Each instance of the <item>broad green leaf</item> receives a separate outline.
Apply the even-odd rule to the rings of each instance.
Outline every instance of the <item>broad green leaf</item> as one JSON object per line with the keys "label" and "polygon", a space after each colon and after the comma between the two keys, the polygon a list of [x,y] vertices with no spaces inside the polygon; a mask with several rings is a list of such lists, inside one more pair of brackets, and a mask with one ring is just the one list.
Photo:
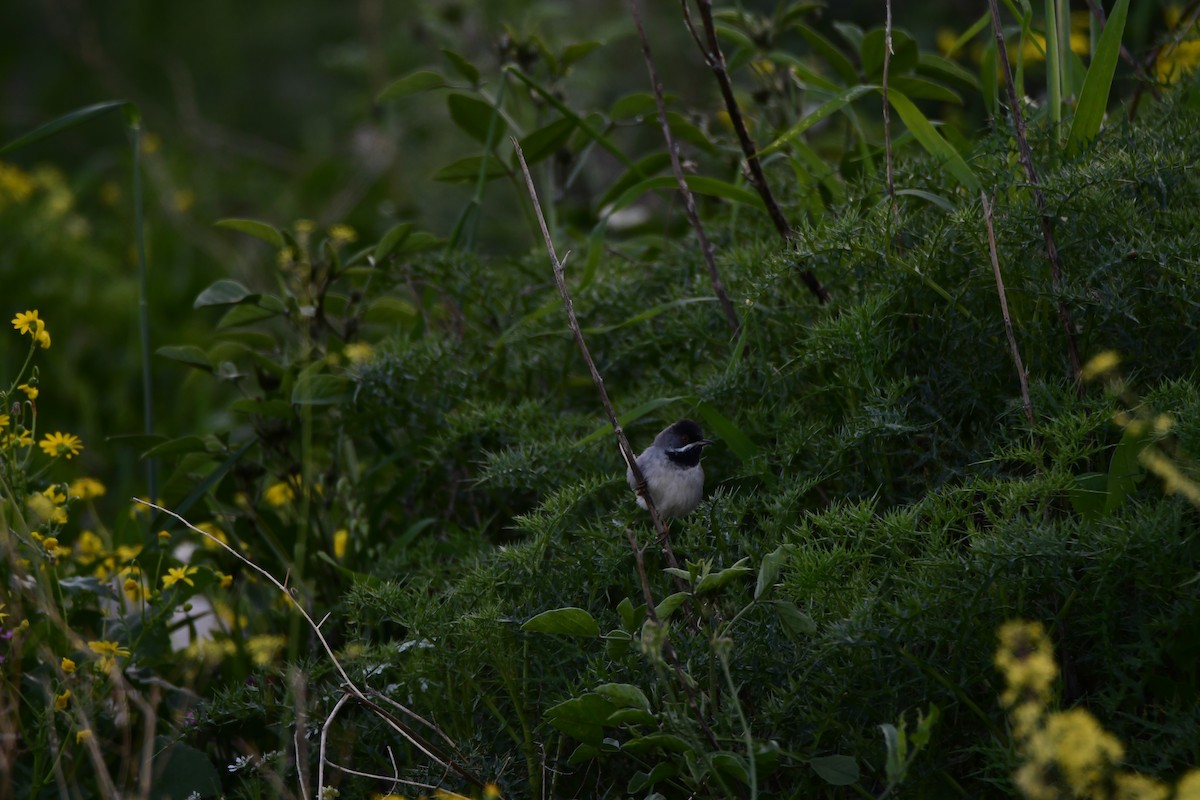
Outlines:
{"label": "broad green leaf", "polygon": [[715,770],[723,776],[736,780],[743,784],[749,784],[749,773],[744,759],[739,755],[725,751],[715,753],[710,756],[710,762]]}
{"label": "broad green leaf", "polygon": [[974,172],[962,157],[937,131],[929,121],[906,96],[897,91],[889,91],[888,96],[889,102],[899,115],[908,129],[922,146],[936,159],[941,162],[945,169],[960,183],[976,195],[982,186]]}
{"label": "broad green leaf", "polygon": [[396,251],[399,255],[401,253],[408,254],[422,252],[442,246],[446,242],[444,239],[426,231],[419,230],[414,232],[403,241]]}
{"label": "broad green leaf", "polygon": [[778,614],[781,622],[792,637],[807,636],[817,633],[817,626],[811,616],[801,610],[793,603],[789,601],[777,600],[771,602]]}
{"label": "broad green leaf", "polygon": [[[760,209],[765,209],[762,199],[757,193],[717,179],[693,175],[685,176],[685,182],[689,190],[694,193],[718,197],[733,202],[752,206]],[[623,208],[631,204],[648,191],[663,189],[674,190],[679,189],[677,180],[674,175],[648,178],[630,187],[609,207],[609,213]]]}
{"label": "broad green leaf", "polygon": [[412,94],[446,87],[448,85],[442,75],[432,71],[423,70],[415,72],[396,80],[383,89],[376,98],[376,103],[382,103],[398,99]]}
{"label": "broad green leaf", "polygon": [[856,760],[850,756],[838,755],[830,755],[810,759],[809,763],[817,774],[828,783],[834,786],[845,786],[858,782],[860,775]]}
{"label": "broad green leaf", "polygon": [[1121,41],[1130,4],[1129,0],[1117,0],[1101,35],[1085,78],[1068,138],[1067,149],[1068,154],[1075,154],[1098,134],[1106,111],[1112,82],[1120,52]]}
{"label": "broad green leaf", "polygon": [[559,118],[553,122],[532,132],[520,140],[520,146],[527,163],[531,165],[555,154],[563,147],[576,128],[576,122],[569,118]]}
{"label": "broad green leaf", "polygon": [[579,697],[570,699],[548,709],[545,713],[545,719],[558,730],[582,742],[598,747],[602,744],[604,726],[607,720],[617,708],[613,703],[600,695],[593,693],[589,693]]}
{"label": "broad green leaf", "polygon": [[157,445],[143,452],[140,457],[143,460],[157,457],[209,451],[207,443],[203,437],[193,435],[189,435],[170,440]]}
{"label": "broad green leaf", "polygon": [[623,598],[621,602],[618,604],[617,611],[620,618],[622,627],[625,631],[634,632],[640,626],[646,615],[646,606],[643,604],[635,607],[629,598]]}
{"label": "broad green leaf", "polygon": [[596,687],[595,691],[620,707],[628,708],[650,709],[649,700],[641,689],[631,684],[607,683]]}
{"label": "broad green leaf", "polygon": [[257,296],[241,283],[230,279],[221,279],[216,281],[199,294],[193,304],[193,308],[198,308],[215,305],[230,305],[252,300]]}
{"label": "broad green leaf", "polygon": [[478,85],[480,81],[480,73],[477,67],[463,56],[458,53],[447,48],[442,48],[442,52],[457,72],[473,85]]}
{"label": "broad green leaf", "polygon": [[621,708],[613,713],[606,721],[606,725],[613,727],[626,726],[644,726],[648,728],[657,728],[658,720],[654,715],[640,708]]}
{"label": "broad green leaf", "polygon": [[[690,396],[678,396],[674,397],[658,398],[642,404],[627,412],[618,415],[618,421],[624,429],[633,422],[664,406],[684,400],[690,400]],[[575,448],[582,447],[602,437],[607,433],[611,435],[612,431],[611,425],[605,424],[587,436],[574,443]]]}
{"label": "broad green leaf", "polygon": [[389,254],[409,236],[413,228],[413,224],[408,222],[396,224],[387,231],[377,244],[373,253],[373,257],[376,263],[382,262]]}
{"label": "broad green leaf", "polygon": [[1074,509],[1085,521],[1094,521],[1103,517],[1106,510],[1108,477],[1105,473],[1091,472],[1075,476],[1075,485],[1069,490],[1069,498]]}
{"label": "broad green leaf", "polygon": [[564,70],[581,60],[597,48],[603,46],[603,42],[599,41],[589,40],[568,45],[563,51],[560,59],[562,67]]}
{"label": "broad green leaf", "polygon": [[973,89],[978,92],[982,87],[978,77],[958,64],[943,56],[932,53],[922,52],[919,60],[918,73],[928,77],[958,82]]}
{"label": "broad green leaf", "polygon": [[117,110],[128,111],[137,107],[125,100],[103,102],[77,109],[54,119],[15,139],[0,147],[0,155],[12,151],[49,137],[61,131],[75,126]]}
{"label": "broad green leaf", "polygon": [[656,152],[642,158],[608,188],[597,202],[596,208],[605,209],[612,204],[615,199],[626,193],[628,189],[636,184],[647,176],[656,174],[667,168],[670,164],[670,156],[665,152]]}
{"label": "broad green leaf", "polygon": [[697,583],[695,589],[696,594],[702,594],[716,591],[747,574],[753,570],[745,564],[750,560],[745,556],[733,565],[720,571],[703,576]]}
{"label": "broad green leaf", "polygon": [[196,748],[165,736],[157,736],[154,741],[154,762],[145,766],[154,776],[150,786],[149,797],[158,800],[165,798],[214,797],[221,793],[221,782],[218,772],[204,752]]}
{"label": "broad green leaf", "polygon": [[[652,115],[656,114],[657,106],[654,95],[643,92],[626,94],[615,101],[608,114],[614,119],[626,119]],[[668,98],[664,96],[664,103]]]}
{"label": "broad green leaf", "polygon": [[[480,156],[470,156],[458,160],[439,169],[432,177],[437,181],[451,183],[472,183],[478,180],[484,159]],[[487,163],[485,180],[491,180],[507,176],[511,174],[510,170],[496,158],[488,158]]]}
{"label": "broad green leaf", "polygon": [[875,91],[875,87],[866,85],[857,85],[849,88],[824,103],[815,109],[760,151],[760,156],[766,156],[780,149],[801,135],[814,125],[828,117],[866,93]]}
{"label": "broad green leaf", "polygon": [[788,545],[781,545],[762,558],[758,572],[754,594],[755,600],[766,600],[773,589],[783,565],[791,553],[792,548]]}
{"label": "broad green leaf", "polygon": [[948,213],[953,213],[957,210],[955,205],[948,199],[940,195],[920,189],[900,189],[896,191],[896,195],[901,196],[911,196],[919,198],[939,207]]}
{"label": "broad green leaf", "polygon": [[660,623],[664,623],[688,598],[688,593],[684,592],[677,592],[668,596],[658,603],[655,609],[656,616]]}
{"label": "broad green leaf", "polygon": [[291,403],[298,405],[327,405],[339,403],[350,395],[351,383],[346,377],[323,372],[325,364],[318,362],[303,370],[297,377],[292,390]]}
{"label": "broad green leaf", "polygon": [[1151,441],[1151,434],[1148,426],[1136,424],[1126,427],[1121,440],[1113,451],[1106,483],[1107,494],[1104,507],[1106,514],[1115,511],[1146,474],[1138,457]]}
{"label": "broad green leaf", "polygon": [[491,104],[478,98],[464,94],[452,93],[446,98],[451,118],[457,127],[481,143],[487,143],[489,136],[489,130],[493,130],[491,139],[493,143],[502,141],[508,126]]}
{"label": "broad green leaf", "polygon": [[220,330],[253,324],[277,316],[279,312],[251,303],[236,305],[223,315],[216,327]]}
{"label": "broad green leaf", "polygon": [[757,454],[758,450],[756,445],[730,420],[709,403],[700,403],[697,408],[700,414],[704,419],[708,429],[744,463],[749,463]]}
{"label": "broad green leaf", "polygon": [[205,351],[198,347],[189,345],[181,346],[164,346],[157,349],[155,354],[165,358],[199,368],[209,372],[213,371],[213,365]]}
{"label": "broad green leaf", "polygon": [[394,325],[410,323],[418,317],[418,311],[412,303],[399,297],[388,295],[384,295],[371,302],[364,315],[364,320],[368,322]]}
{"label": "broad green leaf", "polygon": [[692,749],[687,741],[676,735],[665,733],[655,733],[631,739],[622,746],[622,750],[636,754],[645,754],[657,751],[662,751],[674,753],[685,753]]}
{"label": "broad green leaf", "polygon": [[545,633],[584,637],[597,637],[600,633],[599,626],[590,613],[583,609],[572,607],[566,607],[542,612],[521,625],[521,630],[527,632]]}
{"label": "broad green leaf", "polygon": [[[627,794],[639,794],[644,790],[663,780],[671,778],[678,774],[680,766],[669,761],[663,761],[654,766],[649,773],[642,771],[636,771],[627,785]],[[662,797],[662,795],[649,795],[653,797]]]}
{"label": "broad green leaf", "polygon": [[922,77],[903,75],[892,78],[889,91],[895,90],[903,93],[910,98],[958,105],[962,105],[962,98],[958,93],[941,84]]}
{"label": "broad green leaf", "polygon": [[284,419],[291,419],[295,417],[295,411],[289,402],[282,400],[259,400],[247,398],[231,401],[229,409],[236,412]]}
{"label": "broad green leaf", "polygon": [[711,153],[715,151],[717,146],[702,129],[693,123],[680,113],[673,111],[667,111],[668,128],[677,140],[685,141],[707,152]]}
{"label": "broad green leaf", "polygon": [[255,220],[239,218],[225,218],[213,223],[218,227],[234,230],[247,234],[266,242],[278,249],[284,247],[284,240],[280,232],[275,228],[265,223]]}

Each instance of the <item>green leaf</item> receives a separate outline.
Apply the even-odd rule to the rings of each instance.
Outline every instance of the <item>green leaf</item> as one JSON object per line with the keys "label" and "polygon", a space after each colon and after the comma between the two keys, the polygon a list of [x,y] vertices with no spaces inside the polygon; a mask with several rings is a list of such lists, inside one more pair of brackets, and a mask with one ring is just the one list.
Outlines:
{"label": "green leaf", "polygon": [[391,295],[384,295],[371,302],[363,316],[365,322],[393,325],[412,323],[419,315],[415,306],[407,300]]}
{"label": "green leaf", "polygon": [[202,291],[193,304],[193,308],[198,308],[216,305],[228,305],[237,304],[253,299],[257,296],[241,283],[230,279],[220,279]]}
{"label": "green leaf", "polygon": [[154,777],[150,787],[149,800],[167,800],[171,798],[200,797],[215,797],[221,793],[220,778],[215,768],[204,752],[187,744],[176,742],[165,736],[157,736],[154,741],[154,765],[145,765]]}
{"label": "green leaf", "polygon": [[308,367],[298,375],[292,390],[291,403],[299,405],[327,405],[339,403],[350,395],[351,383],[345,376],[331,374],[322,371],[325,367],[324,363],[318,362]]}
{"label": "green leaf", "polygon": [[621,621],[621,625],[624,630],[631,633],[637,630],[646,617],[646,606],[643,604],[635,607],[629,598],[623,598],[616,610]]}
{"label": "green leaf", "polygon": [[769,602],[774,606],[785,629],[793,638],[815,634],[817,630],[816,622],[809,615],[798,608],[793,602],[777,600]]}
{"label": "green leaf", "polygon": [[606,721],[606,725],[611,727],[630,726],[644,726],[650,728],[657,727],[658,721],[654,715],[640,708],[621,708],[613,713]]}
{"label": "green leaf", "polygon": [[288,420],[295,418],[295,412],[291,404],[284,400],[258,400],[245,398],[232,401],[229,407],[231,411]]}
{"label": "green leaf", "polygon": [[720,571],[703,576],[696,585],[695,590],[696,594],[702,594],[716,591],[753,570],[744,564],[750,560],[746,556],[733,565]]}
{"label": "green leaf", "polygon": [[630,684],[607,683],[596,687],[595,691],[619,707],[624,708],[650,709],[650,702],[640,688]]}
{"label": "green leaf", "polygon": [[442,52],[457,72],[473,85],[478,85],[480,81],[480,72],[472,63],[463,56],[447,48],[442,48]]}
{"label": "green leaf", "polygon": [[707,426],[721,442],[726,446],[744,463],[750,463],[758,454],[758,447],[734,423],[718,411],[715,407],[708,403],[699,403],[697,409],[704,419]]}
{"label": "green leaf", "polygon": [[166,456],[209,451],[206,440],[200,436],[188,435],[167,441],[150,448],[142,453],[140,457],[142,460]]}
{"label": "green leaf", "polygon": [[763,557],[759,568],[754,595],[755,600],[765,600],[773,589],[783,565],[791,553],[792,548],[788,545],[781,545],[770,553]]}
{"label": "green leaf", "polygon": [[656,616],[660,624],[664,622],[687,600],[689,596],[687,592],[677,592],[668,596],[658,603],[655,609]]}
{"label": "green leaf", "polygon": [[727,778],[731,778],[745,784],[749,784],[749,773],[743,758],[736,754],[725,751],[715,753],[710,756],[710,762],[716,771]]}
{"label": "green leaf", "polygon": [[265,223],[255,220],[239,218],[225,218],[215,222],[215,226],[238,231],[252,236],[266,242],[279,250],[284,246],[284,240],[282,234],[275,228]]}
{"label": "green leaf", "polygon": [[856,783],[859,779],[859,770],[856,760],[850,756],[836,755],[830,755],[810,759],[809,764],[819,776],[828,783],[834,786],[844,786]]}
{"label": "green leaf", "polygon": [[565,70],[585,57],[596,49],[604,45],[602,41],[588,40],[589,41],[577,42],[567,46],[562,52],[560,59],[563,71]]}
{"label": "green leaf", "polygon": [[627,785],[627,794],[637,794],[659,782],[673,777],[679,773],[679,766],[668,761],[663,761],[654,766],[649,773],[637,770]]}
{"label": "green leaf", "polygon": [[[480,156],[470,156],[458,160],[441,168],[432,176],[435,181],[453,183],[473,183],[478,180],[484,159]],[[487,169],[484,180],[491,180],[512,174],[504,164],[495,158],[488,158],[487,163]]]}
{"label": "green leaf", "polygon": [[642,158],[634,164],[605,191],[596,204],[597,208],[604,209],[611,205],[615,199],[626,193],[628,189],[647,177],[662,171],[670,165],[670,156],[665,152],[654,152]]}
{"label": "green leaf", "polygon": [[849,88],[824,103],[808,114],[784,133],[759,152],[759,156],[766,156],[782,148],[819,122],[825,119],[866,93],[875,91],[875,87],[866,85],[857,85]]}
{"label": "green leaf", "polygon": [[[657,109],[656,99],[653,94],[641,92],[624,95],[614,102],[609,112],[610,117],[614,119],[628,119],[655,114]],[[666,103],[667,97],[663,97]]]}
{"label": "green leaf", "polygon": [[976,195],[982,187],[974,172],[954,147],[941,136],[929,121],[906,96],[897,91],[889,91],[888,98],[891,105],[897,112],[908,129],[922,146],[936,159],[941,162],[943,167],[965,187]]}
{"label": "green leaf", "polygon": [[1087,71],[1068,138],[1067,149],[1068,154],[1075,154],[1098,134],[1106,111],[1113,77],[1119,57],[1122,37],[1130,4],[1129,0],[1117,0],[1100,37],[1092,62]]}
{"label": "green leaf", "polygon": [[198,347],[190,345],[166,346],[160,347],[155,351],[156,355],[205,370],[211,373],[213,369],[213,365],[205,351]]}
{"label": "green leaf", "polygon": [[103,102],[77,109],[54,119],[15,139],[0,147],[0,154],[4,154],[49,137],[62,131],[117,110],[137,109],[133,104],[123,100]]}
{"label": "green leaf", "polygon": [[520,140],[520,146],[527,162],[530,166],[557,153],[564,145],[576,128],[576,124],[574,120],[567,118],[560,118],[532,132]]}
{"label": "green leaf", "polygon": [[647,321],[656,317],[666,311],[676,308],[698,303],[706,303],[717,302],[715,297],[696,297],[694,298],[683,298],[651,307],[640,312],[620,322],[603,326],[591,327],[583,329],[584,334],[593,335],[607,333],[625,327]]}
{"label": "green leaf", "polygon": [[422,70],[412,73],[393,82],[383,89],[376,98],[376,103],[382,103],[398,99],[413,94],[446,87],[448,85],[442,75],[433,71]]}
{"label": "green leaf", "polygon": [[[690,191],[694,193],[718,197],[733,202],[752,206],[762,210],[765,206],[760,196],[755,192],[718,179],[701,176],[690,175],[685,177],[685,183]],[[677,179],[673,175],[653,177],[635,184],[625,191],[610,207],[609,213],[624,208],[648,191],[659,189],[678,189]]]}
{"label": "green leaf", "polygon": [[456,126],[481,143],[487,143],[489,131],[495,117],[492,143],[501,141],[507,129],[506,123],[489,103],[472,96],[452,92],[447,98],[449,113]]}
{"label": "green leaf", "polygon": [[858,83],[858,73],[853,63],[828,39],[806,24],[796,23],[795,28],[809,44],[817,55],[823,59],[846,84],[853,84]]}
{"label": "green leaf", "polygon": [[533,617],[521,625],[521,630],[527,632],[556,634],[591,638],[599,636],[600,632],[598,624],[591,614],[583,609],[575,607],[566,607],[543,612]]}
{"label": "green leaf", "polygon": [[937,206],[948,213],[953,213],[958,209],[949,199],[928,191],[917,189],[901,189],[896,191],[896,195],[901,196],[911,196],[919,198]]}
{"label": "green leaf", "polygon": [[906,76],[895,76],[891,81],[889,92],[893,90],[904,93],[909,98],[950,104],[961,105],[963,100],[958,93],[941,84],[925,78],[905,75]]}
{"label": "green leaf", "polygon": [[[659,398],[646,402],[623,414],[618,415],[618,421],[624,429],[635,421],[664,406],[677,402],[692,399],[687,396]],[[607,433],[612,433],[611,425],[605,424],[587,436],[574,443],[575,448],[583,447],[602,437]]]}
{"label": "green leaf", "polygon": [[1113,451],[1106,482],[1105,514],[1109,514],[1116,510],[1144,477],[1144,470],[1139,459],[1140,454],[1150,444],[1152,437],[1149,427],[1137,422],[1126,427],[1121,440]]}
{"label": "green leaf", "polygon": [[248,325],[277,316],[279,312],[250,303],[235,306],[223,315],[217,326],[220,330]]}
{"label": "green leaf", "polygon": [[654,733],[648,735],[631,739],[622,746],[622,750],[636,754],[645,754],[657,751],[662,751],[674,753],[685,753],[692,750],[691,746],[685,740],[678,736],[666,733]]}
{"label": "green leaf", "polygon": [[381,262],[412,233],[413,224],[409,222],[397,223],[387,231],[377,244],[373,253],[373,258],[377,264]]}
{"label": "green leaf", "polygon": [[570,699],[548,709],[545,713],[545,719],[558,730],[586,744],[600,746],[602,742],[604,725],[613,712],[617,710],[612,702],[595,693],[590,693]]}

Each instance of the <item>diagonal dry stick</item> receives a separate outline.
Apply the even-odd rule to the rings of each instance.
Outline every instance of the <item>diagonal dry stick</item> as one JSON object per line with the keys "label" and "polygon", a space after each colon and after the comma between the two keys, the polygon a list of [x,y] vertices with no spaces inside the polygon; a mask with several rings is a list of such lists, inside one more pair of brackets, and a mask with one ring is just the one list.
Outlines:
{"label": "diagonal dry stick", "polygon": [[[750,181],[762,199],[770,217],[780,235],[786,240],[791,240],[793,232],[774,197],[765,176],[755,143],[750,137],[734,93],[725,58],[717,37],[711,0],[696,0],[705,34],[703,40],[693,24],[688,0],[681,0],[685,23],[717,80],[731,122],[746,160]],[[810,269],[804,268],[800,273],[803,282],[822,304],[828,304],[831,299],[829,292]]]}
{"label": "diagonal dry stick", "polygon": [[621,453],[635,479],[637,494],[644,499],[659,538],[659,545],[669,566],[673,568],[680,568],[670,545],[668,529],[649,492],[645,478],[636,462],[636,458],[620,423],[607,392],[603,378],[595,364],[583,335],[566,282],[564,268],[556,253],[524,155],[519,143],[514,137],[509,137],[519,160],[553,268],[555,280],[568,317],[569,326],[586,364],[603,406],[615,433]]}
{"label": "diagonal dry stick", "polygon": [[[1019,158],[1025,170],[1039,214],[1046,255],[1050,266],[1053,287],[1056,292],[1061,289],[1063,281],[1061,263],[1045,198],[1042,192],[1026,134],[1025,124],[1012,79],[1012,74],[999,15],[997,0],[988,0],[998,56],[1003,71],[1008,102],[1011,110],[1018,147]],[[1065,300],[1060,298],[1058,302],[1058,315],[1066,337],[1068,356],[1072,377],[1078,389],[1082,391],[1080,378],[1081,364],[1072,321]]]}
{"label": "diagonal dry stick", "polygon": [[1019,351],[1010,315],[999,263],[992,216],[992,208],[985,193],[981,191],[980,195],[986,228],[991,262],[997,287],[1005,330],[1010,346],[1010,350],[1018,375],[1025,414],[1031,426],[1036,424],[1029,392],[1027,375]]}
{"label": "diagonal dry stick", "polygon": [[714,291],[731,328],[734,340],[738,338],[741,328],[735,308],[726,291],[715,262],[712,245],[707,237],[698,215],[693,194],[687,185],[680,162],[677,144],[671,132],[666,113],[662,84],[658,75],[636,0],[629,0],[629,7],[636,26],[656,102],[656,110],[667,148],[673,173],[684,201],[685,211],[699,242],[710,276]]}

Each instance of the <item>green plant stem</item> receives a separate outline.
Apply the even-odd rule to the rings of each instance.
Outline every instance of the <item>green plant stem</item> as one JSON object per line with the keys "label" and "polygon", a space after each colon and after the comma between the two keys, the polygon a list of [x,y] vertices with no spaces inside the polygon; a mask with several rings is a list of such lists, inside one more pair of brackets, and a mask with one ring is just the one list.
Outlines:
{"label": "green plant stem", "polygon": [[[140,354],[142,371],[144,423],[144,434],[152,437],[155,428],[154,421],[150,342],[150,328],[148,308],[148,268],[145,248],[143,198],[140,157],[141,153],[141,121],[136,119],[130,123],[133,172],[132,177],[134,200],[135,238],[138,265]],[[152,458],[146,460],[147,488],[148,495],[154,499],[158,499],[156,468],[156,461]]]}

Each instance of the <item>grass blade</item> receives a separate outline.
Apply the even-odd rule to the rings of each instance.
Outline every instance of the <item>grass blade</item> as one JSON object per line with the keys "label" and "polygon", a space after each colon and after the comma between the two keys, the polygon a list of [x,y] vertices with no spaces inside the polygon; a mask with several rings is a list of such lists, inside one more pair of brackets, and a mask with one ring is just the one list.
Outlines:
{"label": "grass blade", "polygon": [[1121,41],[1129,7],[1129,0],[1118,1],[1101,35],[1091,64],[1088,69],[1068,139],[1067,154],[1075,154],[1096,136],[1102,124],[1120,51]]}

